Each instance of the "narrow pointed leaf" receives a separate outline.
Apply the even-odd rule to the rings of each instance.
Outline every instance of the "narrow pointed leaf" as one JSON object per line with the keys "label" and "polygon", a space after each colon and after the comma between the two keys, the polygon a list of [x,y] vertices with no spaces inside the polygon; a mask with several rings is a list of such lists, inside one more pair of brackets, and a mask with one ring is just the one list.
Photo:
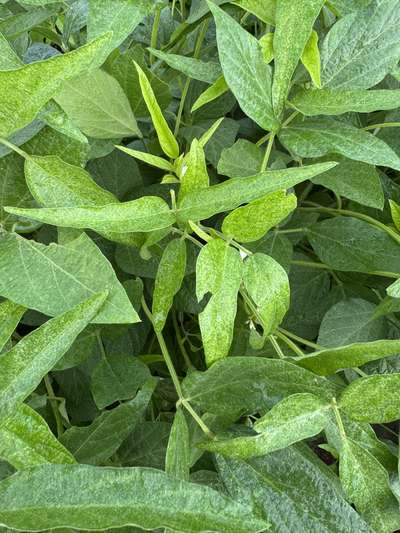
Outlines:
{"label": "narrow pointed leaf", "polygon": [[82,529],[104,529],[131,525],[149,529],[166,527],[191,533],[199,533],[207,531],[217,531],[223,533],[254,533],[263,531],[267,526],[265,522],[253,516],[250,509],[207,487],[174,479],[163,472],[147,468],[101,468],[82,465],[61,466],[52,465],[40,467],[17,474],[0,483],[0,522],[8,527],[33,531],[59,527]]}
{"label": "narrow pointed leaf", "polygon": [[144,100],[149,111],[162,149],[167,156],[174,159],[179,156],[179,146],[163,115],[149,81],[146,75],[139,65],[135,62],[135,66],[139,76],[139,80],[142,93]]}
{"label": "narrow pointed leaf", "polygon": [[0,351],[2,350],[11,336],[25,312],[26,308],[10,300],[5,301],[0,303]]}
{"label": "narrow pointed leaf", "polygon": [[172,476],[189,482],[190,462],[190,437],[188,425],[182,408],[178,408],[175,415],[168,443],[166,454],[166,472]]}
{"label": "narrow pointed leaf", "polygon": [[75,463],[75,459],[56,438],[48,426],[45,420],[35,411],[25,404],[21,404],[10,417],[8,417],[0,427],[0,457],[12,465],[17,469],[25,469],[31,467],[49,463],[60,464],[71,464]]}
{"label": "narrow pointed leaf", "polygon": [[5,420],[39,384],[43,377],[47,374],[70,347],[75,339],[94,317],[104,303],[106,296],[105,292],[95,295],[79,304],[69,311],[50,320],[32,333],[24,338],[14,347],[3,355],[1,359],[0,396],[0,421]]}
{"label": "narrow pointed leaf", "polygon": [[154,287],[152,311],[154,327],[157,332],[161,332],[164,327],[175,296],[181,286],[185,274],[186,266],[186,245],[184,240],[179,239],[175,239],[168,244],[163,253],[158,269]]}
{"label": "narrow pointed leaf", "polygon": [[340,397],[339,407],[345,411],[349,417],[357,421],[364,422],[379,423],[391,422],[400,419],[400,374],[392,373],[394,374],[376,375],[358,379],[352,382],[345,390]]}
{"label": "narrow pointed leaf", "polygon": [[199,321],[207,365],[210,366],[218,360],[227,356],[232,342],[234,323],[237,307],[237,297],[242,277],[242,261],[239,253],[222,240],[212,240],[202,249],[197,259],[196,274],[196,295],[200,302],[206,294],[211,293],[211,297],[206,306],[199,316]]}
{"label": "narrow pointed leaf", "polygon": [[309,73],[311,78],[313,82],[316,87],[321,87],[321,63],[319,50],[318,45],[318,34],[314,29],[305,47],[301,57],[301,61]]}
{"label": "narrow pointed leaf", "polygon": [[124,146],[117,146],[118,149],[139,160],[152,166],[165,170],[169,172],[174,172],[174,166],[167,160],[157,156],[144,152],[128,148]]}
{"label": "narrow pointed leaf", "polygon": [[314,23],[324,3],[324,0],[299,0],[295,2],[291,0],[278,0],[275,17],[274,49],[275,65],[274,77],[272,90],[273,100],[273,104],[276,115],[280,116],[284,108],[287,96],[289,92],[290,83],[296,67],[302,55],[306,45],[311,35]]}
{"label": "narrow pointed leaf", "polygon": [[[37,310],[50,316],[55,316],[73,307],[95,293],[105,290],[109,290],[109,295],[104,306],[94,320],[99,323],[133,323],[140,321],[110,263],[93,242],[84,234],[65,245],[51,244],[47,246],[14,234],[5,234],[0,237],[0,294],[26,307]],[[92,268],[96,268],[96,276],[92,276]]]}
{"label": "narrow pointed leaf", "polygon": [[0,71],[0,136],[7,137],[15,131],[22,128],[31,122],[40,110],[57,92],[63,82],[78,75],[83,72],[101,66],[101,52],[109,42],[111,34],[107,34],[74,51],[63,55],[59,55],[42,62],[35,62],[14,70]]}
{"label": "narrow pointed leaf", "polygon": [[213,101],[227,92],[229,88],[225,80],[224,76],[220,76],[216,81],[199,96],[193,105],[191,111],[193,112],[199,109],[208,103]]}
{"label": "narrow pointed leaf", "polygon": [[185,157],[182,163],[182,168],[180,182],[181,182],[179,191],[178,204],[179,206],[181,204],[182,200],[188,193],[192,193],[206,189],[209,185],[209,179],[206,160],[204,150],[202,145],[196,138],[192,142],[189,153]]}
{"label": "narrow pointed leaf", "polygon": [[209,6],[213,14],[217,29],[217,39],[219,56],[225,80],[244,112],[261,127],[266,130],[277,129],[279,125],[272,107],[272,82],[271,67],[265,63],[260,45],[255,37],[250,34],[220,8],[210,1]]}

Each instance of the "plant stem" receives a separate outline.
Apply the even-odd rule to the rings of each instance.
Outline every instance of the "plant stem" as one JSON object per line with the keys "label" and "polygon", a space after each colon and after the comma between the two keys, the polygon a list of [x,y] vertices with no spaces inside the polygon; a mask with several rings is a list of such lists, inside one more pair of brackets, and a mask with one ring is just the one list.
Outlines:
{"label": "plant stem", "polygon": [[16,145],[4,138],[0,137],[0,143],[9,148],[13,151],[17,153],[25,159],[26,159],[30,156],[28,154]]}
{"label": "plant stem", "polygon": [[324,348],[323,347],[319,345],[308,340],[298,336],[290,332],[285,329],[280,327],[278,330],[279,332],[292,339],[301,344],[303,344],[307,346],[316,350],[320,350]]}
{"label": "plant stem", "polygon": [[368,130],[378,129],[382,128],[393,127],[400,127],[400,122],[388,122],[384,123],[376,124],[364,127],[363,129],[367,131]]}
{"label": "plant stem", "polygon": [[275,335],[269,335],[268,338],[275,350],[279,357],[279,358],[284,359],[285,359],[285,356],[278,343],[274,336]]}
{"label": "plant stem", "polygon": [[275,333],[278,338],[280,339],[299,356],[303,356],[304,354],[302,350],[289,338],[280,331],[276,331]]}
{"label": "plant stem", "polygon": [[268,164],[275,138],[275,134],[272,134],[269,138],[267,146],[265,153],[260,170],[260,172],[266,171]]}
{"label": "plant stem", "polygon": [[341,437],[344,441],[346,439],[346,435],[345,430],[341,416],[337,405],[336,398],[332,398],[332,406],[335,416],[339,430]]}
{"label": "plant stem", "polygon": [[61,415],[58,409],[58,405],[55,396],[49,375],[48,374],[44,376],[44,381],[50,405],[56,422],[57,430],[57,436],[60,437],[64,431],[64,427],[62,421]]}

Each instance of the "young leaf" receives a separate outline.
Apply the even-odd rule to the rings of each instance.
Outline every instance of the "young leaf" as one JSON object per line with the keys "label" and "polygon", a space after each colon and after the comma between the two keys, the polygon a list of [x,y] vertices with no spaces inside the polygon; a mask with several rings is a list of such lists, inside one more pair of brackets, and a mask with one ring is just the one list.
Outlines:
{"label": "young leaf", "polygon": [[61,357],[70,347],[77,336],[95,316],[105,301],[106,293],[98,293],[61,315],[49,321],[24,338],[14,347],[3,355],[1,359],[2,372],[0,378],[0,420],[4,420],[14,412],[18,406],[39,384],[42,379],[53,367]]}
{"label": "young leaf", "polygon": [[275,18],[276,6],[277,0],[262,0],[261,2],[258,0],[238,0],[230,2],[255,15],[262,21],[268,24],[275,25]]}
{"label": "young leaf", "polygon": [[353,343],[347,346],[342,346],[335,348],[325,349],[302,356],[295,359],[297,364],[319,375],[323,375],[328,376],[340,370],[361,366],[369,362],[394,355],[397,355],[400,351],[400,340],[378,340],[379,341]]}
{"label": "young leaf", "polygon": [[143,162],[169,172],[174,172],[174,166],[168,161],[162,158],[148,153],[135,150],[128,148],[124,146],[117,146],[118,149],[139,160]]}
{"label": "young leaf", "polygon": [[286,272],[282,266],[271,257],[260,253],[256,253],[246,259],[244,263],[243,280],[244,286],[247,292],[254,303],[262,324],[264,331],[264,335],[268,335],[274,332],[280,324],[289,308],[290,302],[290,293],[289,280]]}
{"label": "young leaf", "polygon": [[212,84],[221,76],[221,69],[218,63],[212,62],[205,62],[195,58],[162,52],[153,48],[149,48],[149,51],[155,56],[163,61],[172,68],[181,72],[190,78]]}
{"label": "young leaf", "polygon": [[321,87],[321,63],[319,50],[318,45],[318,33],[313,30],[307,43],[306,44],[301,57],[301,61],[309,73],[311,78],[313,82],[316,87]]}
{"label": "young leaf", "polygon": [[109,42],[111,34],[107,34],[74,51],[63,55],[59,55],[42,62],[35,62],[13,70],[0,71],[0,135],[6,137],[30,123],[43,106],[56,94],[62,83],[86,71],[100,66],[102,51]]}
{"label": "young leaf", "polygon": [[135,61],[135,66],[139,76],[139,80],[142,93],[144,99],[151,116],[153,124],[157,133],[161,148],[168,157],[175,159],[179,156],[179,146],[163,115],[161,110],[158,104],[152,88],[146,75],[139,65]]}
{"label": "young leaf", "polygon": [[291,151],[301,157],[319,157],[328,154],[337,153],[349,158],[374,165],[387,166],[394,169],[400,170],[400,159],[394,151],[383,141],[371,134],[346,123],[328,118],[319,118],[317,119],[307,119],[284,128],[279,135],[281,142]]}
{"label": "young leaf", "polygon": [[26,308],[10,300],[6,300],[0,303],[0,352],[1,352],[17,326],[25,312]]}
{"label": "young leaf", "polygon": [[100,468],[84,465],[53,465],[39,467],[30,471],[21,472],[0,482],[0,522],[8,527],[20,529],[37,530],[61,527],[81,529],[105,529],[130,525],[148,529],[164,527],[195,533],[200,533],[206,530],[224,533],[255,533],[263,531],[267,526],[266,522],[254,517],[249,508],[238,503],[206,486],[185,482],[171,477],[163,472],[147,468]]}
{"label": "young leaf", "polygon": [[399,393],[400,381],[400,374],[389,374],[385,375],[376,375],[358,379],[351,383],[340,396],[339,407],[345,411],[352,419],[362,422],[378,423],[391,422],[400,419],[400,397]]}
{"label": "young leaf", "polygon": [[354,504],[356,508],[376,532],[385,532],[398,530],[400,522],[400,515],[397,501],[390,488],[388,473],[378,460],[357,442],[348,437],[344,438],[340,455],[339,472],[342,485],[348,500]]}
{"label": "young leaf", "polygon": [[25,177],[29,188],[36,201],[42,205],[48,207],[60,207],[61,202],[63,207],[74,206],[83,204],[82,197],[87,205],[102,205],[118,202],[117,198],[111,193],[102,188],[93,180],[88,172],[79,167],[71,165],[56,156],[29,156],[25,162]]}
{"label": "young leaf", "polygon": [[127,202],[98,206],[33,209],[23,209],[7,207],[5,210],[10,213],[61,227],[76,228],[81,229],[86,228],[101,232],[127,233],[134,232],[149,232],[167,227],[173,224],[175,220],[175,213],[169,209],[168,205],[162,198],[154,196],[144,196],[138,199]]}
{"label": "young leaf", "polygon": [[[136,136],[141,137],[141,133],[138,127],[127,97],[116,79],[103,70],[99,69],[83,75],[63,84],[62,91],[55,98],[57,102],[64,110],[71,119],[86,135],[99,139],[112,139],[120,137],[129,137]],[[92,88],[89,92],[88,87]]]}
{"label": "young leaf", "polygon": [[379,110],[387,110],[394,109],[400,106],[400,90],[388,90],[384,89],[380,90],[334,90],[325,88],[317,90],[303,89],[299,89],[290,100],[290,105],[303,114],[307,116],[326,115],[338,115],[349,112],[370,113]]}
{"label": "young leaf", "polygon": [[314,395],[307,393],[301,393],[287,397],[275,406],[255,424],[254,428],[259,434],[255,436],[241,437],[224,440],[213,440],[205,443],[200,446],[210,451],[238,459],[247,459],[261,456],[288,447],[294,443],[316,435],[323,430],[327,422],[327,417],[326,413],[330,406]]}
{"label": "young leaf", "polygon": [[71,464],[75,463],[75,459],[54,436],[44,419],[35,411],[25,404],[21,404],[3,423],[0,428],[0,456],[17,469],[25,469],[31,467],[49,463],[62,464]]}
{"label": "young leaf", "polygon": [[337,89],[367,89],[378,84],[397,63],[400,52],[400,44],[397,31],[400,18],[399,0],[371,0],[365,7],[343,17],[334,24],[328,33],[323,43],[321,54],[322,66],[322,81],[324,86]]}
{"label": "young leaf", "polygon": [[190,462],[190,438],[188,425],[182,408],[178,408],[175,415],[168,443],[165,462],[166,462],[166,472],[172,476],[189,482]]}
{"label": "young leaf", "polygon": [[239,253],[222,240],[212,240],[202,249],[197,259],[196,274],[196,293],[199,303],[205,295],[211,293],[210,298],[205,308],[199,315],[199,322],[207,366],[211,366],[215,362],[227,356],[232,342],[234,323],[237,307],[237,297],[242,277],[242,261]]}
{"label": "young leaf", "polygon": [[180,205],[184,197],[189,193],[194,193],[206,189],[209,185],[209,178],[207,170],[207,165],[203,147],[197,139],[193,139],[190,150],[183,160],[180,175],[180,185],[178,201],[178,205]]}
{"label": "young leaf", "polygon": [[262,198],[254,201],[245,206],[240,207],[230,213],[224,220],[222,227],[222,231],[228,236],[233,237],[236,241],[245,243],[259,240],[272,228],[277,225],[287,217],[297,207],[297,199],[295,195],[291,194],[287,195],[285,191],[277,191]]}
{"label": "young leaf", "polygon": [[277,5],[275,19],[274,47],[275,67],[274,77],[272,89],[273,105],[276,116],[280,116],[285,106],[286,99],[290,88],[290,83],[296,67],[303,53],[307,43],[311,35],[314,23],[324,3],[324,0],[299,0],[296,2],[289,0],[278,0]]}
{"label": "young leaf", "polygon": [[[132,306],[111,265],[95,244],[84,234],[66,245],[51,244],[47,246],[21,237],[15,234],[3,234],[0,238],[0,294],[26,307],[37,310],[50,316],[55,316],[65,311],[99,291],[108,290],[109,295],[103,308],[93,318],[96,323],[131,323],[138,322],[139,318]],[[92,268],[96,268],[96,275],[92,276]]]}
{"label": "young leaf", "polygon": [[216,81],[199,96],[193,105],[191,111],[194,112],[201,108],[203,106],[211,102],[226,93],[229,89],[229,88],[225,80],[224,76],[220,76]]}
{"label": "young leaf", "polygon": [[174,239],[168,244],[163,253],[158,269],[154,287],[152,311],[154,327],[157,332],[162,332],[169,312],[172,306],[174,297],[180,288],[185,274],[186,266],[186,244],[184,240],[180,239]]}
{"label": "young leaf", "polygon": [[256,200],[270,193],[289,188],[326,171],[335,166],[336,162],[329,162],[304,167],[262,172],[254,176],[234,179],[212,186],[200,192],[189,193],[183,200],[178,210],[179,217],[182,221],[193,220],[204,220],[218,213],[234,209],[242,204]]}
{"label": "young leaf", "polygon": [[400,231],[400,205],[399,205],[395,202],[393,200],[389,200],[392,218],[395,225],[398,230]]}
{"label": "young leaf", "polygon": [[216,25],[219,56],[225,80],[227,84],[235,96],[243,111],[262,128],[266,130],[276,130],[279,126],[279,121],[275,118],[272,103],[272,82],[271,67],[265,63],[261,49],[257,39],[245,30],[234,20],[212,2],[208,2],[209,7],[213,14]]}

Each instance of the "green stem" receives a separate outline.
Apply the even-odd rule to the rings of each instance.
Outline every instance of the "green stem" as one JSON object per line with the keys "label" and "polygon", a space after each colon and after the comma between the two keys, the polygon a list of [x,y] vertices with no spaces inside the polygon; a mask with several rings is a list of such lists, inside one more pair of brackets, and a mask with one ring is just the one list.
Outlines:
{"label": "green stem", "polygon": [[363,129],[367,131],[368,130],[378,129],[382,128],[393,127],[400,127],[400,122],[388,122],[384,123],[376,124],[364,127]]}
{"label": "green stem", "polygon": [[283,341],[289,348],[291,348],[294,353],[299,356],[303,356],[304,352],[289,338],[281,332],[280,331],[276,331],[275,333],[277,337]]}
{"label": "green stem", "polygon": [[278,330],[279,332],[292,339],[301,344],[303,344],[307,346],[316,350],[320,350],[324,348],[321,346],[308,340],[298,336],[289,331],[285,329],[280,327]]}
{"label": "green stem", "polygon": [[274,336],[275,335],[269,335],[268,338],[275,350],[279,357],[279,358],[284,359],[285,357],[285,356],[278,343]]}
{"label": "green stem", "polygon": [[13,151],[17,153],[25,159],[26,159],[30,156],[29,155],[16,145],[5,139],[1,137],[0,138],[0,143],[9,148]]}
{"label": "green stem", "polygon": [[268,142],[264,157],[261,165],[260,172],[264,172],[267,168],[269,160],[272,150],[275,138],[275,134],[272,134],[269,139]]}
{"label": "green stem", "polygon": [[346,435],[345,430],[341,416],[337,405],[336,398],[332,398],[332,405],[331,403],[334,412],[337,423],[341,437],[344,441],[346,439]]}
{"label": "green stem", "polygon": [[57,401],[55,398],[54,390],[53,389],[49,375],[48,374],[44,376],[44,381],[49,401],[56,423],[57,429],[57,434],[59,438],[64,432],[64,428],[60,412],[59,413]]}
{"label": "green stem", "polygon": [[[329,270],[332,273],[331,267],[323,263],[316,262],[310,261],[294,260],[290,263],[295,265],[313,268]],[[392,278],[393,279],[400,279],[400,273],[396,273],[383,271],[372,271],[370,272],[364,272],[364,274],[376,276]]]}

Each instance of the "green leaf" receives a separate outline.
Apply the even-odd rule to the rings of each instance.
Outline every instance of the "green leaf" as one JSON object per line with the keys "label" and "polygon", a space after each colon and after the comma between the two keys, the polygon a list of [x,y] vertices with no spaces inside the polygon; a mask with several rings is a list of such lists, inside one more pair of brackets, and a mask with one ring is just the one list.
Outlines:
{"label": "green leaf", "polygon": [[68,116],[55,100],[51,100],[41,111],[37,117],[53,129],[81,143],[88,143],[86,136],[82,133],[78,127],[72,122]]}
{"label": "green leaf", "polygon": [[143,19],[151,14],[157,3],[150,0],[89,0],[89,7],[87,25],[88,39],[93,39],[102,34],[108,31],[112,31],[112,37],[108,46],[105,52],[105,59],[107,54],[115,49],[130,35]]}
{"label": "green leaf", "polygon": [[309,39],[304,48],[301,58],[303,64],[309,73],[311,78],[313,82],[316,87],[321,87],[321,63],[319,50],[318,45],[318,33],[313,30]]}
{"label": "green leaf", "polygon": [[336,387],[329,381],[299,367],[289,361],[246,356],[229,358],[219,361],[205,372],[195,372],[187,376],[183,382],[185,397],[203,410],[222,416],[237,418],[242,415],[253,414],[273,405],[283,398],[294,394],[307,392],[329,401],[336,393]]}
{"label": "green leaf", "polygon": [[65,313],[49,321],[24,338],[14,347],[9,351],[2,355],[1,361],[2,369],[0,380],[0,419],[4,420],[13,413],[18,406],[39,384],[42,379],[53,367],[60,358],[69,348],[76,337],[96,315],[106,299],[106,293],[98,293]]}
{"label": "green leaf", "polygon": [[88,70],[100,66],[102,51],[109,42],[111,34],[107,34],[74,51],[63,55],[59,55],[42,62],[35,62],[13,70],[0,71],[0,135],[6,137],[30,123],[41,109],[59,90],[62,83]]}
{"label": "green leaf", "polygon": [[394,109],[400,106],[400,90],[355,90],[344,90],[322,89],[317,90],[303,89],[299,89],[290,100],[290,105],[303,114],[307,116],[326,115],[338,115],[349,112],[370,113],[379,110],[387,110]]}
{"label": "green leaf", "polygon": [[169,172],[174,172],[174,166],[168,161],[162,158],[148,153],[135,150],[128,148],[124,146],[117,146],[118,149],[135,158],[143,162]]}
{"label": "green leaf", "polygon": [[331,406],[310,393],[301,393],[287,397],[272,408],[269,412],[256,422],[254,428],[259,434],[255,436],[241,437],[224,440],[215,440],[204,443],[201,447],[210,451],[238,459],[247,459],[261,456],[288,447],[294,443],[316,435],[323,430],[327,422],[326,412]]}
{"label": "green leaf", "polygon": [[179,156],[179,146],[163,115],[155,96],[154,92],[146,75],[139,65],[135,62],[134,64],[138,73],[140,85],[143,97],[150,114],[162,149],[167,156],[174,159]]}
{"label": "green leaf", "polygon": [[343,196],[360,204],[379,209],[383,209],[385,200],[381,181],[378,173],[374,166],[362,162],[356,161],[339,156],[335,156],[338,162],[337,166],[321,175],[312,179],[313,183],[321,185],[333,191],[339,196]]}
{"label": "green leaf", "polygon": [[271,257],[260,253],[256,253],[245,260],[244,264],[243,281],[245,289],[254,303],[257,313],[261,320],[265,336],[273,333],[280,324],[289,308],[290,302],[290,289],[288,276],[284,268]]}
{"label": "green leaf", "polygon": [[277,130],[280,124],[275,117],[272,105],[272,82],[271,67],[265,63],[260,45],[257,39],[245,30],[232,18],[214,4],[209,2],[209,7],[213,14],[217,29],[217,39],[219,56],[225,80],[238,102],[243,111],[262,128],[266,130]]}
{"label": "green leaf", "polygon": [[393,201],[394,200],[389,200],[392,218],[395,225],[398,230],[400,231],[400,205]]}
{"label": "green leaf", "polygon": [[220,76],[216,81],[199,96],[193,105],[191,111],[194,112],[201,108],[203,106],[213,101],[227,92],[229,88],[225,80],[224,76]]}
{"label": "green leaf", "polygon": [[33,209],[5,208],[7,212],[61,227],[76,228],[80,229],[87,228],[100,232],[128,233],[133,232],[149,232],[167,227],[173,224],[175,220],[175,214],[169,208],[165,201],[155,196],[144,196],[136,200],[122,203],[99,206]]}
{"label": "green leaf", "polygon": [[189,193],[183,200],[178,212],[179,217],[184,221],[190,220],[201,220],[206,219],[218,213],[234,209],[242,204],[256,200],[270,193],[289,188],[326,171],[335,166],[335,162],[328,162],[304,167],[262,172],[254,176],[232,179],[210,187],[200,192]]}
{"label": "green leaf", "polygon": [[233,178],[252,176],[256,175],[261,167],[263,159],[263,154],[262,149],[245,139],[239,139],[231,147],[223,150],[218,165],[218,172],[223,175]]}
{"label": "green leaf", "polygon": [[[55,316],[67,310],[97,292],[108,290],[109,296],[104,306],[98,314],[93,316],[95,323],[133,323],[139,321],[139,317],[133,308],[110,263],[97,247],[85,234],[64,246],[53,244],[47,246],[21,237],[15,234],[3,234],[0,238],[0,294],[26,307],[37,310],[50,316]],[[96,269],[96,275],[92,276],[92,268]],[[18,283],[10,283],[10,279],[18,280]]]}
{"label": "green leaf", "polygon": [[184,240],[180,239],[173,239],[166,247],[160,261],[155,282],[153,297],[152,311],[154,327],[157,332],[161,332],[164,327],[175,296],[180,288],[185,274],[186,266],[186,245]]}
{"label": "green leaf", "polygon": [[8,341],[15,329],[19,323],[26,310],[26,308],[10,300],[6,300],[0,303],[0,353]]}
{"label": "green leaf", "polygon": [[295,359],[297,364],[319,375],[330,375],[340,370],[361,366],[369,362],[394,355],[397,355],[400,351],[400,340],[378,340],[378,341],[354,343],[346,346],[341,346],[337,348],[325,349],[302,356]]}
{"label": "green leaf", "polygon": [[378,84],[397,63],[400,52],[400,43],[397,30],[400,20],[399,0],[373,0],[365,7],[345,16],[334,24],[324,40],[321,52],[322,68],[322,81],[324,86],[340,89],[367,89]]}
{"label": "green leaf", "polygon": [[0,32],[10,39],[14,39],[20,36],[25,32],[44,22],[47,19],[58,12],[59,8],[56,4],[47,8],[43,7],[39,7],[18,12],[0,21]]}
{"label": "green leaf", "polygon": [[82,197],[87,205],[103,205],[117,202],[116,196],[97,185],[88,172],[79,167],[68,164],[57,156],[30,156],[26,159],[25,166],[25,175],[28,186],[32,194],[39,204],[48,207],[72,207],[83,204]]}
{"label": "green leaf", "polygon": [[193,139],[189,152],[183,159],[180,172],[180,186],[178,200],[178,206],[180,206],[184,197],[191,193],[198,192],[209,187],[209,179],[206,160],[203,146],[201,144],[197,139]]}
{"label": "green leaf", "polygon": [[254,201],[245,206],[240,207],[230,213],[224,220],[222,227],[222,231],[228,236],[233,237],[236,241],[245,243],[255,241],[261,239],[267,232],[285,219],[297,206],[297,197],[293,194],[286,195],[286,191],[277,191],[262,198]]}
{"label": "green leaf", "polygon": [[25,404],[21,404],[10,417],[7,418],[0,427],[0,456],[17,469],[25,469],[31,467],[49,463],[62,464],[68,464],[75,463],[75,459],[60,443],[53,434],[44,419],[35,411]]}
{"label": "green leaf", "polygon": [[[79,76],[68,82],[63,84],[63,89],[55,98],[57,102],[64,110],[70,118],[85,134],[98,139],[112,139],[120,137],[128,137],[137,136],[141,137],[141,133],[138,127],[127,97],[116,79],[103,70],[98,69],[90,73]],[[91,90],[87,91],[89,86]]]}
{"label": "green leaf", "polygon": [[275,25],[275,16],[277,0],[262,0],[261,2],[258,0],[238,0],[230,2],[255,15],[262,21],[268,24]]}
{"label": "green leaf", "polygon": [[400,170],[400,159],[397,155],[386,143],[369,133],[351,125],[328,118],[319,118],[317,119],[306,119],[300,122],[292,123],[279,134],[279,138],[286,148],[301,157],[319,157],[328,154],[337,153],[354,160],[381,166],[386,166]]}
{"label": "green leaf", "polygon": [[358,379],[352,382],[341,395],[339,401],[339,407],[345,411],[352,419],[362,422],[381,423],[394,421],[400,419],[400,397],[399,393],[400,379],[400,374],[388,374],[386,375],[376,375]]}
{"label": "green leaf", "polygon": [[163,61],[172,68],[181,72],[190,78],[212,84],[221,76],[221,69],[218,63],[212,62],[211,61],[207,62],[194,58],[175,54],[166,53],[152,48],[147,49],[155,56]]}
{"label": "green leaf", "polygon": [[16,474],[0,483],[0,521],[8,527],[35,531],[57,527],[66,527],[80,529],[104,529],[129,525],[150,529],[165,527],[195,533],[207,530],[225,533],[254,533],[262,531],[268,526],[265,522],[254,517],[249,508],[238,503],[205,486],[185,482],[171,477],[163,472],[146,468],[98,468],[84,465],[70,466],[51,465],[37,468]]}
{"label": "green leaf", "polygon": [[[308,229],[308,236],[311,244],[319,258],[335,270],[362,272],[374,272],[378,271],[397,272],[400,258],[400,247],[386,232],[366,222],[355,218],[339,216],[319,222]],[[357,234],[357,239],[353,238]]]}
{"label": "green leaf", "polygon": [[375,457],[354,440],[346,437],[343,441],[343,445],[340,455],[339,472],[341,482],[347,498],[355,507],[376,532],[386,532],[393,531],[399,528],[400,516],[398,503],[390,489],[388,473]]}
{"label": "green leaf", "polygon": [[230,247],[227,243],[221,240],[212,240],[203,247],[198,256],[196,270],[196,293],[198,301],[202,300],[206,294],[211,293],[210,298],[205,308],[199,315],[199,322],[204,348],[207,366],[210,366],[218,360],[227,356],[232,342],[234,323],[237,307],[237,297],[242,277],[242,262],[239,252]]}
{"label": "green leaf", "polygon": [[10,44],[4,35],[0,31],[0,70],[4,70],[15,69],[23,66],[23,63]]}
{"label": "green leaf", "polygon": [[273,104],[276,116],[280,116],[285,106],[286,99],[289,92],[291,80],[297,65],[302,55],[311,35],[314,23],[324,3],[324,0],[299,0],[295,2],[288,0],[279,0],[277,3],[275,19],[274,48],[275,67],[273,84],[272,88]]}
{"label": "green leaf", "polygon": [[308,449],[302,446],[293,446],[286,449],[245,461],[218,457],[219,473],[231,497],[253,506],[261,516],[268,517],[272,531],[290,532],[294,531],[347,533],[353,531],[360,533],[371,533],[371,530],[356,511],[345,500],[341,489],[333,472]]}
{"label": "green leaf", "polygon": [[168,443],[165,462],[166,462],[166,472],[172,476],[182,480],[189,481],[190,464],[191,460],[190,451],[190,438],[188,425],[182,408],[178,408],[175,415]]}
{"label": "green leaf", "polygon": [[117,401],[126,400],[133,398],[139,389],[150,376],[148,368],[137,357],[130,355],[107,354],[94,369],[91,378],[91,391],[95,402],[98,408],[102,409],[112,404]]}

